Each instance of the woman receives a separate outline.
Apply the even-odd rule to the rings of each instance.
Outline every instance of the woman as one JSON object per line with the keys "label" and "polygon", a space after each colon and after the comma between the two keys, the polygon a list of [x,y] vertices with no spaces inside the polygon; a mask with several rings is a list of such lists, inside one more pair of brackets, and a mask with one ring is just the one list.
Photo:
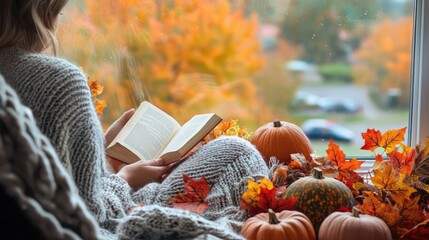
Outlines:
{"label": "woman", "polygon": [[[85,76],[78,67],[63,59],[42,53],[51,49],[56,56],[57,44],[54,35],[57,25],[58,17],[68,0],[1,0],[0,5],[0,73],[15,90],[24,104],[31,108],[40,129],[51,141],[65,167],[73,178],[85,203],[103,229],[104,237],[137,238],[190,238],[206,233],[222,238],[239,238],[237,232],[247,215],[238,206],[248,178],[267,177],[268,169],[260,155],[252,145],[242,139],[234,137],[225,137],[214,140],[203,146],[164,178],[161,182],[157,181],[170,170],[169,166],[164,166],[160,158],[150,161],[140,161],[122,168],[117,174],[111,173],[106,164],[105,147],[114,137],[132,115],[134,110],[127,111],[103,134],[99,121],[94,108]],[[203,214],[199,215],[168,207],[170,198],[183,191],[183,173],[195,179],[203,176],[207,179],[211,190],[207,198],[209,208]],[[230,232],[226,226],[234,228]]]}

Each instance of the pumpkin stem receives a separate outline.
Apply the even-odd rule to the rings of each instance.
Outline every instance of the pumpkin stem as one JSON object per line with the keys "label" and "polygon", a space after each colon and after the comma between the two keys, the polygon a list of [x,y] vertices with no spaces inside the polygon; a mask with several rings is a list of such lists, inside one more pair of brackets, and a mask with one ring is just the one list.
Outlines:
{"label": "pumpkin stem", "polygon": [[281,121],[278,119],[274,119],[273,122],[273,126],[276,127],[281,127],[282,125]]}
{"label": "pumpkin stem", "polygon": [[352,216],[355,217],[359,218],[360,217],[359,214],[359,209],[355,207],[353,207],[352,210]]}
{"label": "pumpkin stem", "polygon": [[275,212],[271,209],[268,209],[269,220],[268,223],[273,224],[279,224],[280,222],[276,216]]}
{"label": "pumpkin stem", "polygon": [[323,173],[323,171],[319,168],[316,167],[312,170],[314,170],[313,175],[314,178],[318,179],[322,179],[324,178]]}

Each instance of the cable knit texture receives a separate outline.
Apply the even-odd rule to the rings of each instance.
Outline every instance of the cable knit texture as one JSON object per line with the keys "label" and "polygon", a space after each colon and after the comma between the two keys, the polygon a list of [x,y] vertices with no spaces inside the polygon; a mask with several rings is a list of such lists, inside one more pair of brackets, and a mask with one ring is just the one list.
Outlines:
{"label": "cable knit texture", "polygon": [[5,83],[4,79],[0,75],[0,185],[18,204],[30,221],[37,226],[47,239],[100,239],[100,234],[97,224],[81,199],[75,186],[65,169],[59,161],[55,151],[48,140],[39,130],[35,124],[31,111],[27,108],[22,106],[14,90]]}
{"label": "cable knit texture", "polygon": [[[28,180],[39,177],[52,184],[57,183],[57,188],[65,188],[53,178],[42,177],[41,173],[32,174],[43,169],[33,165],[48,161],[50,165],[42,165],[47,169],[57,166],[58,176],[67,182],[65,191],[70,194],[66,196],[72,200],[73,186],[67,177],[71,176],[79,194],[86,206],[79,208],[86,220],[77,222],[82,224],[83,229],[93,226],[91,217],[85,213],[87,208],[101,228],[86,233],[93,237],[102,234],[104,239],[110,238],[125,239],[204,239],[208,238],[237,239],[241,238],[238,232],[248,215],[238,207],[242,193],[245,191],[247,178],[256,179],[268,176],[268,169],[259,153],[248,141],[235,137],[222,137],[212,141],[202,147],[181,164],[161,183],[151,183],[137,191],[133,191],[124,180],[111,172],[106,164],[104,152],[104,138],[101,126],[95,111],[85,76],[79,68],[64,59],[26,52],[16,47],[0,49],[0,72],[16,92],[23,104],[31,109],[36,123],[41,132],[49,138],[62,166],[58,166],[54,164],[56,156],[52,151],[49,156],[27,159],[32,164],[23,164],[20,171],[26,171],[27,175],[15,174]],[[183,190],[183,181],[182,177],[184,173],[193,178],[206,177],[211,189],[207,198],[209,209],[201,215],[182,210],[172,208],[168,200]],[[14,136],[18,136],[29,129],[19,128]],[[50,144],[44,139],[43,149],[49,149]],[[50,210],[56,213],[61,210],[59,206]],[[72,210],[77,208],[79,201],[75,200]],[[36,186],[40,180],[32,179]],[[139,203],[144,203],[144,207],[138,207]],[[39,140],[25,139],[30,142]],[[49,185],[48,190],[56,187]],[[24,121],[19,116],[18,121]],[[36,131],[35,135],[42,135]],[[6,103],[5,108],[10,108]]]}

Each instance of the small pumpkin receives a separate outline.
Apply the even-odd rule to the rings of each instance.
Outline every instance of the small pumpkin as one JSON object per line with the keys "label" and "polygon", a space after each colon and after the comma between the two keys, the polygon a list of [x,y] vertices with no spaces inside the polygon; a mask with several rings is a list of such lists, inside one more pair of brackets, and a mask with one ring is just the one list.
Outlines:
{"label": "small pumpkin", "polygon": [[313,172],[313,176],[309,176],[301,178],[294,182],[285,189],[284,198],[289,199],[295,197],[297,200],[295,204],[295,210],[302,212],[310,219],[317,234],[321,224],[326,217],[344,205],[344,207],[352,208],[355,204],[355,199],[350,189],[343,183],[331,177],[324,177],[321,168],[314,168]]}
{"label": "small pumpkin", "polygon": [[241,231],[242,235],[248,240],[282,239],[297,240],[316,240],[316,235],[314,229],[310,221],[303,213],[296,211],[285,210],[279,213],[276,213],[269,208],[268,213],[261,213],[246,220]]}
{"label": "small pumpkin", "polygon": [[359,210],[356,208],[352,208],[352,213],[348,212],[335,212],[329,215],[321,224],[319,232],[319,240],[341,240],[345,239],[352,240],[358,240],[362,239],[369,240],[391,240],[392,238],[390,230],[387,224],[381,219],[377,217],[369,215],[359,214]]}
{"label": "small pumpkin", "polygon": [[266,124],[258,128],[253,134],[250,140],[251,142],[258,150],[262,155],[266,163],[268,164],[271,157],[276,157],[280,163],[290,164],[291,160],[291,154],[300,153],[304,155],[306,159],[310,159],[313,151],[310,141],[302,129],[295,124],[276,119],[272,122]]}

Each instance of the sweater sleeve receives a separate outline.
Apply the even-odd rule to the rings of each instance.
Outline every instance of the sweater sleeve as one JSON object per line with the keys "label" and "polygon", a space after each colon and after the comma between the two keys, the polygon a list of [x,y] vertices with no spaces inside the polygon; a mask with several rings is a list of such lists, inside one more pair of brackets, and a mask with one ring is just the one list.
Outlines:
{"label": "sweater sleeve", "polygon": [[100,224],[110,226],[111,219],[117,219],[125,216],[129,208],[135,205],[132,201],[130,195],[132,191],[127,182],[110,171],[107,166],[104,149],[105,143],[104,135],[97,115],[95,110],[86,78],[81,70],[64,60],[57,62],[43,65],[45,66],[35,71],[44,81],[34,81],[23,85],[21,89],[32,85],[32,89],[38,89],[38,98],[34,97],[35,101],[28,101],[32,108],[39,126],[44,134],[48,136],[56,150],[63,164],[72,176],[81,196]]}

